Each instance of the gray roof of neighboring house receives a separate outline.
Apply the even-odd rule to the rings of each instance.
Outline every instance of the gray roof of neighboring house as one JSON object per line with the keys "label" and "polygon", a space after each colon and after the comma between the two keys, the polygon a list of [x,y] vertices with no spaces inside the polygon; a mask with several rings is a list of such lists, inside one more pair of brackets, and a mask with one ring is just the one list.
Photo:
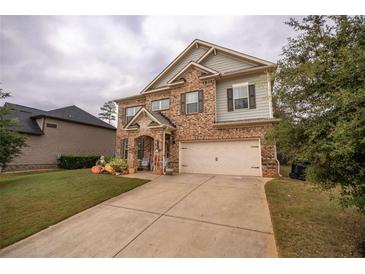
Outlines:
{"label": "gray roof of neighboring house", "polygon": [[59,119],[67,120],[80,123],[92,125],[111,129],[115,129],[116,128],[96,117],[85,111],[74,105],[70,106],[52,110],[48,111],[43,116]]}
{"label": "gray roof of neighboring house", "polygon": [[12,129],[23,133],[26,133],[38,135],[42,135],[43,133],[41,129],[38,125],[36,121],[36,120],[31,118],[32,116],[40,114],[44,112],[45,111],[41,110],[24,106],[9,103],[5,103],[4,106],[9,108],[11,110],[9,114],[10,117],[15,119],[16,118],[19,122],[17,126],[12,127]]}
{"label": "gray roof of neighboring house", "polygon": [[36,122],[36,118],[47,117],[77,123],[83,124],[115,130],[115,127],[112,126],[96,117],[81,109],[76,106],[70,106],[62,108],[46,111],[29,107],[16,104],[8,103],[3,104],[10,109],[10,117],[18,119],[20,125],[16,127],[13,127],[13,129],[23,133],[26,133],[38,135],[44,134],[41,129]]}

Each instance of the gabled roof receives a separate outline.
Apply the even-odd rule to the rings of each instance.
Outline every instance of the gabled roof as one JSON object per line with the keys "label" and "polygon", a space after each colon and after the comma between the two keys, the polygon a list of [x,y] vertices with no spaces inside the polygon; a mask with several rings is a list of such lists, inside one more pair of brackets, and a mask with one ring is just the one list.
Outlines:
{"label": "gabled roof", "polygon": [[207,67],[202,65],[195,62],[190,62],[182,69],[170,80],[167,82],[170,84],[174,82],[176,80],[187,70],[191,67],[193,66],[194,67],[201,71],[211,75],[216,75],[220,74],[216,71]]}
{"label": "gabled roof", "polygon": [[74,105],[70,106],[69,106],[52,110],[48,111],[43,114],[44,116],[52,118],[61,119],[87,124],[97,126],[112,129],[116,129],[113,126],[105,122],[89,113]]}
{"label": "gabled roof", "polygon": [[11,129],[22,133],[26,133],[36,135],[42,135],[43,133],[36,120],[31,118],[32,116],[40,114],[44,112],[45,111],[41,110],[24,106],[5,102],[4,106],[10,109],[9,117],[15,119],[17,119],[19,123],[18,122],[19,125],[11,128]]}
{"label": "gabled roof", "polygon": [[171,128],[171,129],[175,129],[176,127],[170,120],[168,117],[159,112],[151,111],[148,110],[144,107],[142,107],[135,115],[132,119],[132,120],[127,123],[124,127],[124,129],[128,130],[129,129],[137,129],[140,127],[135,127],[137,121],[139,116],[143,115],[141,114],[145,114],[151,119],[151,123],[148,126],[152,128],[155,127],[161,127],[165,126]]}
{"label": "gabled roof", "polygon": [[[219,51],[233,56],[254,64],[258,66],[267,67],[275,67],[276,65],[269,61],[249,55],[233,50],[217,45],[212,43],[197,39],[196,39],[191,43],[159,74],[140,92],[142,93],[147,92],[150,88],[175,66],[177,64],[184,58],[189,51],[195,47],[204,46],[210,49],[194,63],[199,65],[202,62],[212,54],[216,54],[218,50]],[[167,82],[172,83],[174,80],[171,79]],[[177,79],[176,75],[172,77]]]}
{"label": "gabled roof", "polygon": [[255,63],[258,65],[267,66],[276,66],[276,64],[270,61],[266,60],[256,57],[240,52],[224,47],[208,42],[199,39],[195,39],[196,43],[207,46],[211,47],[211,48],[210,52],[208,52],[199,60],[198,61],[199,63],[203,61],[206,57],[213,53],[216,50],[241,58],[250,62]]}
{"label": "gabled roof", "polygon": [[115,130],[115,127],[112,126],[87,112],[81,109],[76,106],[72,106],[46,111],[25,106],[6,102],[3,107],[9,107],[10,111],[9,116],[13,118],[17,118],[20,124],[18,127],[14,127],[13,129],[20,132],[25,133],[39,135],[43,134],[42,130],[36,121],[37,118],[48,117],[55,119],[67,121],[76,123],[89,125],[103,128]]}

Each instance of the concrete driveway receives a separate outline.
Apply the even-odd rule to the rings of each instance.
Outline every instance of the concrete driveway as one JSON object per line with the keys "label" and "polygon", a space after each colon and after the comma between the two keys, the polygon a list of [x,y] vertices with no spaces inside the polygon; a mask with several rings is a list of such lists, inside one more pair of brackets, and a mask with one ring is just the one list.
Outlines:
{"label": "concrete driveway", "polygon": [[265,179],[254,177],[224,176],[195,174],[183,174],[175,176],[161,176],[142,186],[84,211],[38,233],[0,251],[0,257],[276,257],[277,255],[270,216],[264,190]]}

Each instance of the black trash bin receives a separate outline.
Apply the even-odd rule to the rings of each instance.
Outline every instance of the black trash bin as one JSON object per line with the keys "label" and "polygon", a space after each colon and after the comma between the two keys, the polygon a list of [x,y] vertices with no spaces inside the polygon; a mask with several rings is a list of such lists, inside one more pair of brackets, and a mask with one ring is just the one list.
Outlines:
{"label": "black trash bin", "polygon": [[308,161],[304,161],[302,162],[293,162],[292,166],[291,167],[291,172],[289,173],[289,177],[293,179],[297,179],[305,181],[306,180],[305,175],[306,166],[310,163]]}

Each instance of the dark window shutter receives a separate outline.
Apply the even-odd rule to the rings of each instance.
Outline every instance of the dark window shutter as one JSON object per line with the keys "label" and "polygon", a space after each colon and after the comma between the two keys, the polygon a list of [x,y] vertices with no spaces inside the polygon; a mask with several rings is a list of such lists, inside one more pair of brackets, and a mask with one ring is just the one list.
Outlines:
{"label": "dark window shutter", "polygon": [[181,94],[181,114],[185,114],[186,112],[186,96],[185,94]]}
{"label": "dark window shutter", "polygon": [[204,98],[203,91],[198,91],[198,98],[199,108],[199,112],[204,112]]}
{"label": "dark window shutter", "polygon": [[251,109],[255,109],[256,107],[256,100],[255,89],[255,85],[249,85],[249,108]]}
{"label": "dark window shutter", "polygon": [[125,125],[126,123],[126,108],[120,108],[121,114],[121,119],[122,125]]}
{"label": "dark window shutter", "polygon": [[228,88],[227,91],[227,107],[229,112],[234,110],[233,107],[233,88]]}

